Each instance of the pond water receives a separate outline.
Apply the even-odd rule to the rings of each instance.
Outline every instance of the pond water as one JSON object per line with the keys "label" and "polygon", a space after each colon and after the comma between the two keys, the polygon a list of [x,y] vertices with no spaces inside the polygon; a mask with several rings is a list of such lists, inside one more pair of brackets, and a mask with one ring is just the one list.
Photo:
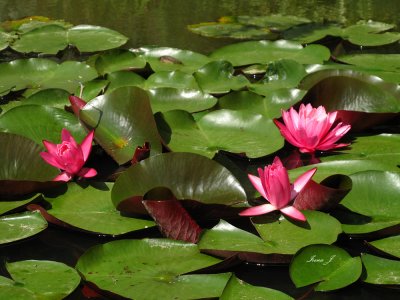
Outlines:
{"label": "pond water", "polygon": [[[349,24],[361,19],[395,23],[399,27],[400,4],[397,0],[386,1],[376,0],[310,0],[306,1],[300,0],[234,0],[117,0],[28,0],[8,1],[0,0],[0,21],[20,18],[33,15],[41,15],[56,19],[63,19],[74,24],[88,24],[104,26],[120,32],[130,38],[127,47],[138,47],[146,45],[153,45],[173,47],[201,52],[206,54],[223,45],[234,42],[232,40],[206,38],[192,33],[186,29],[187,25],[216,20],[223,15],[265,15],[272,14],[295,15],[317,21],[326,20]],[[107,242],[109,238],[72,232],[51,227],[32,240],[6,246],[0,247],[0,259],[8,261],[31,259],[39,259],[63,261],[70,265],[74,265],[79,257],[87,248],[100,242]],[[281,290],[297,297],[307,290],[296,290],[290,281],[286,267],[273,266],[263,267],[251,265],[240,265],[235,270],[238,276],[255,285],[262,285]],[[345,289],[329,293],[311,295],[308,299],[395,299],[399,294],[398,290],[390,290],[359,284],[355,284]],[[78,290],[67,299],[85,299]],[[141,238],[140,233],[135,233],[127,237]]]}
{"label": "pond water", "polygon": [[388,0],[384,1],[374,0],[271,0],[267,1],[261,0],[200,0],[99,0],[24,0],[10,1],[0,0],[0,21],[34,15],[41,15],[57,19],[63,19],[74,24],[90,24],[108,27],[123,33],[130,38],[127,47],[138,47],[146,45],[153,45],[173,47],[207,53],[225,44],[233,42],[230,40],[218,40],[201,37],[186,30],[186,25],[217,20],[220,16],[233,15],[264,15],[273,14],[294,15],[308,18],[314,21],[328,20],[348,24],[353,23],[361,19],[370,20],[399,24],[400,5],[398,0]]}

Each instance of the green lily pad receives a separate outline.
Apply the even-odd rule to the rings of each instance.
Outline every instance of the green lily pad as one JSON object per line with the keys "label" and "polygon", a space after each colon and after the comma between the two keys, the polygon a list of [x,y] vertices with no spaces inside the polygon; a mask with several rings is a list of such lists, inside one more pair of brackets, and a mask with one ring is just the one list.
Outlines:
{"label": "green lily pad", "polygon": [[149,142],[151,146],[151,155],[156,154],[161,152],[161,145],[151,109],[149,98],[146,92],[136,87],[124,87],[116,90],[111,93],[97,97],[90,101],[86,105],[80,112],[80,120],[90,127],[96,129],[95,139],[114,160],[120,164],[122,164],[132,159],[136,147],[143,145],[145,142]]}
{"label": "green lily pad", "polygon": [[290,276],[296,287],[301,287],[316,283],[318,283],[315,288],[316,291],[329,291],[339,289],[349,285],[356,281],[360,276],[362,272],[362,266],[360,257],[352,257],[344,250],[335,246],[327,245],[311,245],[300,250],[294,257],[289,268]]}
{"label": "green lily pad", "polygon": [[68,42],[74,45],[82,52],[89,52],[102,51],[112,49],[121,46],[127,42],[128,38],[125,36],[113,30],[104,27],[89,25],[79,25],[71,28],[67,31]]}
{"label": "green lily pad", "polygon": [[96,68],[100,75],[111,73],[116,71],[136,69],[141,69],[145,67],[146,63],[145,58],[138,56],[138,54],[128,50],[119,49],[115,49],[104,53],[97,57],[95,64]]}
{"label": "green lily pad", "polygon": [[295,169],[289,171],[290,177],[294,179],[305,171],[315,167],[319,168],[313,177],[314,180],[319,181],[334,174],[338,174],[349,175],[358,172],[370,170],[391,171],[395,172],[399,171],[398,164],[400,160],[400,153],[397,146],[400,141],[400,135],[394,134],[383,134],[372,136],[361,136],[356,138],[349,147],[340,151],[335,153],[335,155],[320,157],[321,163]]}
{"label": "green lily pad", "polygon": [[342,32],[342,28],[337,24],[328,24],[312,23],[304,24],[299,26],[293,27],[283,32],[283,37],[288,40],[292,40],[304,44],[308,44],[317,41],[321,40],[327,36],[341,36]]}
{"label": "green lily pad", "polygon": [[371,245],[375,248],[379,249],[381,251],[396,257],[400,259],[400,246],[399,248],[400,242],[400,235],[396,235],[398,236],[394,236],[370,242],[368,243]]}
{"label": "green lily pad", "polygon": [[53,197],[45,197],[45,200],[51,203],[51,208],[47,212],[56,218],[68,224],[81,229],[93,232],[113,235],[117,235],[154,226],[154,222],[148,220],[126,217],[120,215],[113,205],[111,199],[111,195],[112,183],[96,184],[87,187],[83,187],[75,183],[69,183],[67,193]]}
{"label": "green lily pad", "polygon": [[43,151],[43,148],[31,140],[22,136],[9,133],[0,132],[0,180],[50,181],[60,172],[57,169],[47,163],[40,157],[39,153]]}
{"label": "green lily pad", "polygon": [[237,21],[242,24],[259,26],[260,27],[266,27],[274,29],[276,31],[283,31],[294,26],[295,26],[311,22],[309,19],[301,17],[290,15],[275,14],[271,14],[266,16],[238,16]]}
{"label": "green lily pad", "polygon": [[64,127],[69,130],[74,138],[79,142],[86,136],[86,132],[74,115],[61,109],[46,106],[34,105],[23,105],[10,110],[0,116],[0,126],[1,130],[26,137],[41,145],[43,140],[47,140],[56,143],[60,143],[61,139],[61,132]]}
{"label": "green lily pad", "polygon": [[340,56],[337,59],[343,62],[357,66],[366,67],[370,69],[377,69],[381,70],[398,72],[400,68],[400,54],[353,54]]}
{"label": "green lily pad", "polygon": [[303,226],[299,226],[282,217],[278,220],[270,220],[266,218],[261,221],[259,218],[253,219],[253,223],[261,238],[249,232],[236,228],[230,224],[222,220],[213,228],[204,232],[199,243],[200,250],[217,250],[237,252],[246,252],[266,254],[284,254],[293,255],[300,249],[305,246],[318,243],[323,244],[330,244],[336,241],[337,237],[342,232],[340,223],[334,218],[324,213],[316,211],[302,211],[307,219],[307,225]]}
{"label": "green lily pad", "polygon": [[52,107],[63,109],[65,106],[70,104],[68,100],[70,93],[65,90],[61,89],[56,89],[51,88],[53,89],[45,89],[38,92],[21,101],[22,106],[23,105],[30,104],[40,105],[44,105]]}
{"label": "green lily pad", "polygon": [[261,114],[266,117],[272,119],[281,117],[281,109],[286,110],[302,99],[306,92],[306,91],[295,89],[278,89],[267,93],[264,97],[255,93],[246,91],[232,92],[218,99],[218,104],[220,108],[241,111],[247,111],[254,114]]}
{"label": "green lily pad", "polygon": [[267,67],[266,73],[262,79],[256,83],[249,86],[250,90],[260,94],[264,94],[276,89],[288,88],[292,88],[296,87],[300,83],[301,79],[307,75],[304,66],[299,63],[295,61],[286,59],[275,61],[268,64]]}
{"label": "green lily pad", "polygon": [[232,90],[237,90],[241,89],[251,83],[248,80],[245,76],[241,75],[234,76],[234,69],[232,65],[227,61],[220,60],[216,61],[213,61],[205,65],[194,73],[194,76],[198,84],[203,91],[207,93],[216,93],[214,94],[226,93]]}
{"label": "green lily pad", "polygon": [[367,254],[363,254],[361,257],[363,265],[366,271],[366,278],[363,278],[363,281],[368,283],[380,285],[400,285],[400,262],[379,257]]}
{"label": "green lily pad", "polygon": [[40,213],[40,212],[35,211],[33,212],[28,212],[0,217],[0,229],[2,233],[0,240],[0,244],[8,243],[24,239],[35,235],[47,228],[47,223]]}
{"label": "green lily pad", "polygon": [[236,276],[232,275],[231,279],[228,282],[219,300],[234,300],[238,299],[243,300],[265,299],[286,300],[294,299],[293,298],[284,293],[280,291],[268,288],[256,286],[251,285],[237,278]]}
{"label": "green lily pad", "polygon": [[242,111],[235,111],[223,109],[208,113],[196,121],[188,112],[180,110],[171,111],[156,115],[157,124],[161,135],[166,143],[173,151],[190,152],[201,154],[208,157],[213,157],[217,151],[223,150],[235,153],[245,153],[249,157],[261,157],[272,153],[280,149],[283,145],[283,139],[278,130],[271,120],[261,115]]}
{"label": "green lily pad", "polygon": [[53,261],[25,260],[6,264],[7,270],[15,282],[15,286],[31,291],[36,295],[35,299],[61,299],[72,293],[78,286],[81,280],[79,275],[76,270],[62,263]]}
{"label": "green lily pad", "polygon": [[4,50],[5,49],[9,46],[10,42],[14,41],[12,40],[14,39],[12,34],[6,32],[0,31],[0,51]]}
{"label": "green lily pad", "polygon": [[132,51],[145,59],[150,65],[154,72],[165,71],[172,71],[179,70],[183,72],[191,74],[192,73],[210,61],[209,57],[205,56],[205,55],[187,50],[183,50],[174,48],[162,47],[150,47],[143,47],[136,49],[132,50]]}
{"label": "green lily pad", "polygon": [[60,88],[72,93],[78,87],[80,83],[94,79],[98,76],[96,70],[83,62],[73,61],[66,61],[60,64],[48,59],[36,58],[20,59],[5,63],[0,63],[0,93],[5,94],[9,92],[28,88],[25,94],[37,92],[38,90],[52,88]]}
{"label": "green lily pad", "polygon": [[12,210],[25,205],[33,201],[37,196],[38,195],[34,195],[34,196],[27,199],[22,200],[10,201],[0,201],[0,215],[1,215]]}
{"label": "green lily pad", "polygon": [[127,198],[134,196],[142,196],[155,187],[165,187],[169,189],[177,199],[187,199],[196,200],[208,204],[217,204],[232,205],[245,202],[246,196],[244,189],[236,178],[224,167],[216,162],[198,154],[172,152],[151,157],[132,166],[117,178],[112,191],[112,199],[115,206]]}
{"label": "green lily pad", "polygon": [[20,35],[18,39],[13,42],[11,46],[15,51],[22,52],[33,52],[51,54],[55,54],[59,51],[62,50],[68,46],[67,33],[64,27],[56,25],[51,24],[44,26],[38,27],[31,30]]}
{"label": "green lily pad", "polygon": [[232,63],[233,66],[239,66],[260,63],[267,63],[281,59],[290,59],[298,62],[302,64],[317,64],[329,59],[330,53],[326,47],[319,45],[311,45],[304,47],[300,44],[295,42],[283,40],[273,42],[269,41],[255,41],[243,42],[222,47],[214,51],[210,56],[213,59],[227,60]]}
{"label": "green lily pad", "polygon": [[145,89],[150,89],[166,87],[180,89],[192,89],[196,90],[200,88],[199,87],[193,75],[178,70],[169,72],[167,71],[162,71],[154,73],[147,78],[145,85]]}
{"label": "green lily pad", "polygon": [[18,285],[18,283],[17,283],[12,280],[2,276],[0,276],[0,290],[1,296],[5,298],[5,299],[26,300],[36,300],[37,298],[35,294],[27,289],[24,288]]}
{"label": "green lily pad", "polygon": [[352,189],[341,202],[342,205],[352,211],[370,218],[370,222],[359,224],[342,224],[343,229],[346,233],[353,234],[360,234],[372,232],[400,224],[400,198],[398,197],[400,190],[398,183],[400,179],[400,173],[377,171],[367,171],[354,174],[350,176],[353,183]]}
{"label": "green lily pad", "polygon": [[252,218],[252,223],[263,240],[269,243],[277,250],[276,253],[285,254],[293,254],[301,248],[311,244],[331,244],[336,241],[337,237],[342,231],[341,224],[336,219],[325,213],[317,211],[302,211],[308,221],[303,226],[293,223],[288,219],[282,217],[277,221],[270,221],[264,222],[264,220],[256,218]]}
{"label": "green lily pad", "polygon": [[87,102],[91,100],[102,93],[104,93],[104,91],[110,82],[107,80],[102,80],[96,79],[86,82],[76,90],[75,95],[77,95],[82,99]]}
{"label": "green lily pad", "polygon": [[216,104],[218,100],[213,96],[209,94],[205,93],[200,90],[177,89],[175,88],[153,88],[148,91],[150,96],[152,111],[155,112],[164,112],[177,109],[184,110],[190,112],[195,112],[204,110],[208,109],[212,107]]}
{"label": "green lily pad", "polygon": [[177,241],[162,239],[145,239],[143,240],[123,240],[115,241],[93,247],[79,258],[76,268],[82,275],[86,281],[90,281],[100,288],[128,298],[152,300],[153,299],[195,299],[219,297],[230,277],[230,273],[214,274],[198,274],[182,275],[190,272],[216,264],[220,260],[200,253],[196,245]]}
{"label": "green lily pad", "polygon": [[145,83],[145,79],[139,75],[133,72],[129,71],[118,71],[107,74],[107,79],[109,82],[109,84],[107,88],[106,94],[109,94],[115,90],[116,90],[122,87],[143,87]]}
{"label": "green lily pad", "polygon": [[299,87],[301,89],[309,90],[307,97],[313,99],[313,106],[324,105],[328,111],[341,110],[382,113],[383,112],[400,112],[400,90],[398,85],[384,81],[378,77],[351,70],[343,70],[339,69],[333,70],[328,69],[315,72],[305,77]]}

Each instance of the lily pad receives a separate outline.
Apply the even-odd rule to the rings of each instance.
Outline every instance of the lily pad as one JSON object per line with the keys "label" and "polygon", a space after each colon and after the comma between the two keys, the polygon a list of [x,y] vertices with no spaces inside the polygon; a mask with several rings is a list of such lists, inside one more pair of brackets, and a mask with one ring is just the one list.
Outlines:
{"label": "lily pad", "polygon": [[255,41],[243,42],[222,47],[214,51],[210,56],[213,59],[227,60],[232,63],[233,66],[239,66],[260,63],[267,63],[281,59],[291,59],[302,64],[317,64],[329,59],[330,53],[327,47],[319,45],[311,45],[304,47],[300,44],[295,42],[284,40],[279,40],[274,42],[262,40],[263,41]]}
{"label": "lily pad", "polygon": [[198,274],[182,275],[193,271],[219,263],[218,259],[200,253],[196,245],[164,239],[145,239],[143,240],[123,240],[115,241],[93,247],[80,257],[76,267],[86,281],[90,281],[100,288],[128,298],[143,299],[149,300],[156,299],[194,299],[219,297],[230,277],[230,273],[214,274]]}
{"label": "lily pad", "polygon": [[15,282],[14,286],[29,290],[35,294],[35,299],[61,299],[72,293],[78,286],[81,280],[79,275],[76,270],[62,263],[53,261],[25,260],[6,264],[7,270]]}
{"label": "lily pad", "polygon": [[136,147],[140,146],[147,142],[151,144],[151,155],[156,154],[161,152],[161,145],[151,109],[149,98],[145,91],[135,87],[124,87],[116,90],[109,94],[100,96],[88,102],[80,112],[79,118],[86,125],[96,130],[95,139],[114,160],[120,164],[126,163],[133,157]]}
{"label": "lily pad", "polygon": [[175,48],[161,47],[150,47],[142,47],[137,49],[133,49],[132,51],[145,59],[150,65],[154,72],[165,71],[172,71],[179,70],[190,74],[209,62],[211,60],[206,56],[202,54],[187,50],[183,50]]}
{"label": "lily pad", "polygon": [[360,257],[352,257],[344,250],[338,247],[329,245],[311,245],[300,250],[294,257],[289,270],[292,281],[295,283],[296,287],[301,287],[316,283],[315,291],[329,291],[339,289],[349,285],[356,281],[360,276],[362,272],[362,266]]}
{"label": "lily pad", "polygon": [[117,235],[154,226],[154,222],[148,220],[126,217],[120,215],[113,205],[111,199],[111,195],[112,183],[95,184],[85,187],[81,186],[75,183],[69,183],[67,191],[63,194],[53,197],[45,197],[46,201],[50,202],[51,208],[47,212],[59,220],[73,226],[87,231],[104,234]]}
{"label": "lily pad", "polygon": [[234,69],[232,65],[227,61],[221,60],[213,61],[205,65],[199,69],[193,74],[198,84],[202,90],[207,93],[212,93],[217,94],[230,92],[228,91],[232,90],[238,90],[243,88],[250,83],[245,76],[241,75],[234,76]]}
{"label": "lily pad", "polygon": [[[302,99],[306,92],[298,89],[279,89],[273,91],[263,92],[265,96],[259,95],[261,91],[252,92],[246,91],[232,92],[218,99],[218,104],[220,108],[241,111],[247,111],[254,114],[261,114],[266,117],[272,119],[281,117],[281,109],[286,110]],[[255,89],[251,88],[249,89],[253,90]]]}
{"label": "lily pad", "polygon": [[96,70],[83,62],[73,61],[66,61],[60,64],[48,59],[38,58],[32,58],[28,59],[20,59],[5,63],[0,63],[0,90],[1,94],[5,94],[9,92],[29,88],[26,92],[32,94],[42,89],[55,88],[60,88],[72,93],[78,87],[80,83],[94,79],[98,76]]}
{"label": "lily pad", "polygon": [[10,110],[0,116],[0,126],[1,130],[26,137],[41,145],[43,140],[47,140],[54,143],[60,143],[61,137],[61,132],[63,128],[68,129],[76,140],[80,142],[86,136],[86,132],[74,115],[69,113],[62,109],[38,105],[23,105]]}
{"label": "lily pad", "polygon": [[154,73],[148,77],[145,84],[145,88],[148,89],[161,88],[166,87],[180,89],[191,89],[198,90],[199,88],[198,84],[192,74],[188,74],[181,71],[178,70],[169,72],[167,71],[162,71]]}
{"label": "lily pad", "polygon": [[217,98],[209,94],[205,93],[200,90],[177,89],[175,88],[153,88],[147,91],[150,96],[152,110],[155,114],[155,112],[164,112],[177,109],[184,110],[188,112],[196,112],[208,109],[214,106],[217,102]]}
{"label": "lily pad", "polygon": [[68,46],[67,33],[64,27],[56,25],[51,24],[44,26],[38,27],[19,35],[19,38],[13,42],[11,46],[15,51],[28,53],[31,52],[51,54],[55,54],[59,51],[62,50]]}
{"label": "lily pad", "polygon": [[225,221],[221,220],[218,225],[211,229],[204,232],[199,243],[200,250],[211,250],[237,252],[245,252],[267,254],[282,254],[293,255],[300,249],[305,246],[318,243],[323,244],[333,244],[342,230],[339,222],[334,218],[324,213],[316,211],[302,211],[307,219],[307,224],[303,226],[291,222],[283,217],[278,220],[267,217],[253,219],[253,224],[261,237],[235,227]]}
{"label": "lily pad", "polygon": [[9,133],[0,132],[0,180],[14,180],[37,181],[50,181],[60,172],[56,169],[43,161],[39,154],[43,149],[43,148],[31,140],[22,136]]}
{"label": "lily pad", "polygon": [[398,72],[400,68],[400,54],[353,54],[340,56],[337,59],[348,64],[362,67],[366,67],[370,69],[377,69],[381,70]]}
{"label": "lily pad", "polygon": [[40,212],[35,211],[33,212],[28,212],[0,217],[0,229],[2,233],[0,240],[0,244],[4,244],[24,239],[35,235],[47,228],[47,223],[40,213]]}
{"label": "lily pad", "polygon": [[283,145],[283,139],[272,120],[261,115],[243,111],[235,111],[223,109],[208,113],[196,121],[188,112],[180,110],[171,111],[161,114],[155,115],[160,133],[163,138],[165,143],[174,151],[191,152],[201,154],[210,158],[214,156],[217,151],[222,150],[237,153],[245,153],[249,157],[261,157],[272,153],[280,149]]}
{"label": "lily pad", "polygon": [[354,174],[350,176],[353,182],[353,188],[341,202],[341,205],[356,213],[369,217],[370,221],[366,223],[358,224],[342,224],[344,232],[351,234],[362,234],[376,231],[400,224],[400,200],[397,196],[400,192],[398,183],[400,179],[400,173],[377,171],[367,171]]}
{"label": "lily pad", "polygon": [[138,54],[128,50],[119,49],[115,49],[104,53],[97,57],[95,64],[96,68],[100,75],[103,75],[117,71],[125,70],[140,69],[144,68],[146,64],[145,58],[137,56]]}
{"label": "lily pad", "polygon": [[268,288],[256,286],[251,285],[237,278],[236,276],[232,275],[231,279],[228,282],[219,300],[234,300],[238,299],[243,300],[265,299],[284,300],[289,300],[293,298],[284,293],[280,291]]}
{"label": "lily pad", "polygon": [[112,191],[112,199],[115,206],[118,206],[122,201],[134,196],[142,196],[155,187],[165,187],[169,189],[178,200],[188,199],[197,201],[208,204],[217,204],[232,205],[246,202],[246,195],[244,189],[236,178],[224,167],[216,162],[198,154],[172,152],[151,157],[132,166],[117,178]]}
{"label": "lily pad", "polygon": [[394,236],[370,242],[368,243],[371,245],[375,248],[378,249],[383,252],[389,254],[398,258],[400,258],[400,246],[399,248],[400,242],[400,235],[396,235],[398,236]]}
{"label": "lily pad", "polygon": [[366,271],[366,277],[362,280],[368,283],[380,285],[400,285],[400,261],[391,260],[375,256],[369,254],[365,254],[361,256],[363,265]]}
{"label": "lily pad", "polygon": [[388,112],[400,112],[400,90],[397,84],[385,82],[381,78],[362,73],[357,71],[336,69],[337,70],[322,70],[311,74],[304,78],[299,87],[301,89],[309,90],[305,98],[310,100],[314,106],[323,105],[328,111],[341,110],[379,113]]}
{"label": "lily pad", "polygon": [[133,72],[129,71],[118,71],[107,74],[107,79],[109,82],[109,84],[107,88],[106,94],[109,94],[118,89],[122,87],[143,87],[145,82],[145,79],[139,75]]}
{"label": "lily pad", "polygon": [[33,195],[35,196],[29,197],[27,199],[12,201],[0,201],[0,215],[1,215],[9,211],[13,210],[17,208],[25,205],[33,201],[37,196],[38,195]]}

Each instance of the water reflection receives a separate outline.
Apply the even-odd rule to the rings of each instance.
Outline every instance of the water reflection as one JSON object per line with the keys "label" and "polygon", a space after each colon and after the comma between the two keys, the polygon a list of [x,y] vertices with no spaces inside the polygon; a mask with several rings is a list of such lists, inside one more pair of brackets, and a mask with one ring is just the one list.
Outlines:
{"label": "water reflection", "polygon": [[317,21],[325,20],[351,23],[361,19],[371,19],[384,22],[399,24],[400,7],[397,0],[380,1],[376,0],[312,0],[307,1],[299,0],[255,0],[251,1],[243,0],[234,1],[230,0],[204,0],[200,1],[194,0],[90,0],[84,1],[76,0],[0,0],[0,21],[34,15],[41,15],[59,19],[64,19],[74,24],[90,24],[108,27],[116,30],[130,37],[128,47],[138,47],[146,45],[153,45],[174,47],[207,53],[233,40],[225,39],[212,39],[199,36],[188,31],[186,25],[215,20],[224,15],[265,15],[278,13],[308,18]]}

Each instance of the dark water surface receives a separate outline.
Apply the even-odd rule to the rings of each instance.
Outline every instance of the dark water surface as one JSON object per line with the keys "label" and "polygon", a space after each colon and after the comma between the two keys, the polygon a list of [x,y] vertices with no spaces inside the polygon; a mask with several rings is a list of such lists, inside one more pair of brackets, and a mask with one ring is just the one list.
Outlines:
{"label": "dark water surface", "polygon": [[347,24],[353,23],[361,19],[400,24],[400,0],[394,0],[83,0],[0,0],[0,21],[22,18],[26,16],[41,15],[58,19],[63,19],[76,25],[81,24],[90,24],[108,27],[123,33],[131,39],[126,46],[135,47],[150,45],[167,46],[207,53],[233,40],[218,40],[202,37],[192,33],[186,29],[186,25],[210,21],[216,21],[220,16],[231,15],[262,15],[275,14],[294,15],[308,18],[315,21],[329,20]]}
{"label": "dark water surface", "polygon": [[[0,0],[0,21],[20,18],[33,15],[40,15],[58,19],[63,19],[74,24],[88,24],[104,26],[118,31],[129,37],[128,47],[138,47],[146,45],[166,46],[192,50],[207,54],[218,47],[234,41],[226,39],[210,39],[193,34],[186,29],[186,25],[216,20],[223,15],[261,15],[274,14],[295,15],[317,21],[327,20],[350,24],[362,19],[394,23],[400,28],[400,0],[307,0],[275,0],[265,1],[239,0],[235,1],[223,0],[56,0],[28,0],[8,1]],[[95,244],[107,242],[111,239],[61,229],[52,226],[40,234],[29,240],[6,246],[0,246],[0,260],[5,261],[13,261],[29,259],[36,259],[62,261],[73,267],[86,249]],[[264,267],[244,264],[234,268],[237,276],[253,284],[279,289],[295,297],[299,297],[308,290],[295,289],[290,280],[287,267],[271,266]],[[400,299],[400,291],[356,283],[345,289],[329,293],[315,293],[306,299],[338,300],[343,299],[369,299],[373,300]],[[67,299],[84,299],[79,289]],[[134,238],[144,237],[138,233],[128,236]]]}

